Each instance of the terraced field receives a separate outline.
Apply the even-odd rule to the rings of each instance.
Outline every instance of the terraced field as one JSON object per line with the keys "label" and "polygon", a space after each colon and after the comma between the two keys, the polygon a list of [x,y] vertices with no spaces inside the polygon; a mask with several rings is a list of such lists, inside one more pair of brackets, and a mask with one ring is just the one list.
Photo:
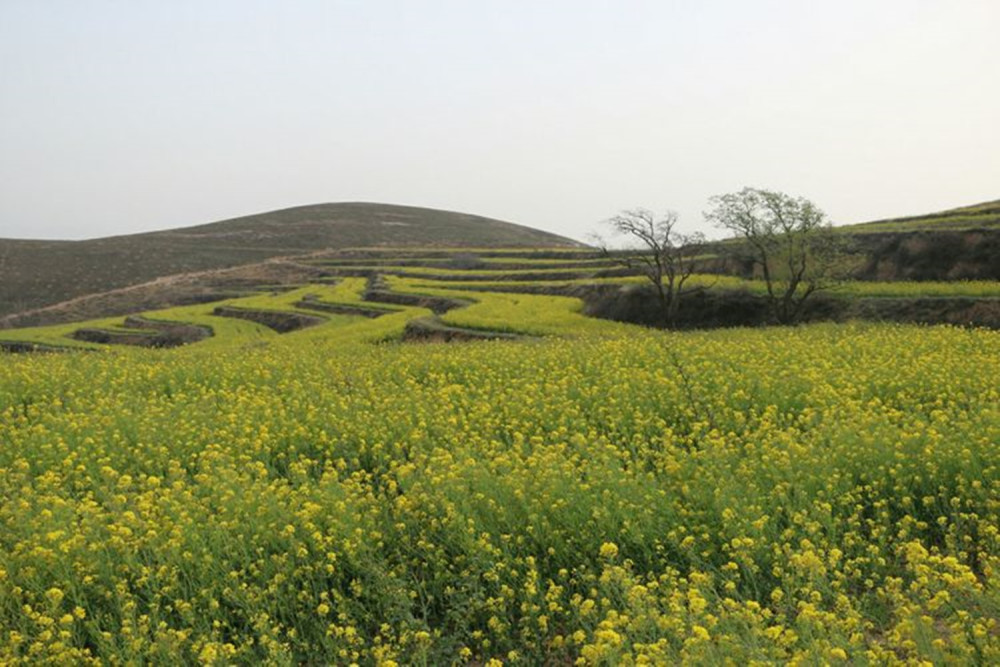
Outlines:
{"label": "terraced field", "polygon": [[[355,251],[310,259],[323,269],[312,284],[259,286],[255,293],[208,303],[57,326],[0,331],[0,345],[20,354],[0,354],[0,664],[593,664],[996,664],[1000,649],[1000,332],[984,328],[859,322],[669,333],[583,315],[588,290],[633,290],[641,278],[607,274],[609,264],[589,251],[455,250]],[[845,284],[833,299],[880,301],[918,298],[991,304],[1000,298],[1000,284],[985,282]],[[753,296],[761,286],[735,277],[700,276],[695,280]]]}
{"label": "terraced field", "polygon": [[858,234],[892,232],[994,230],[1000,229],[1000,201],[993,201],[948,210],[936,213],[881,220],[839,227],[838,229]]}
{"label": "terraced field", "polygon": [[[643,286],[645,279],[589,250],[475,249],[458,253],[452,250],[424,249],[372,249],[304,259],[326,276],[304,285],[257,285],[257,295],[220,300],[212,303],[150,311],[140,316],[109,318],[49,327],[0,330],[0,346],[9,351],[47,350],[73,348],[98,349],[120,345],[167,347],[183,345],[215,346],[263,339],[312,327],[322,335],[336,328],[339,334],[368,340],[369,332],[376,331],[385,339],[446,338],[450,340],[517,335],[548,335],[613,328],[608,324],[582,317],[580,300],[569,296],[586,287]],[[900,282],[846,281],[828,294],[836,299],[1000,299],[1000,281]],[[693,276],[689,284],[759,294],[766,290],[761,282],[730,276],[703,274]],[[379,323],[363,321],[390,314],[395,316]]]}
{"label": "terraced field", "polygon": [[[203,304],[147,312],[142,317],[107,318],[68,325],[0,331],[0,345],[12,351],[76,348],[96,349],[117,345],[168,347],[184,344],[215,345],[260,339],[313,327],[322,334],[338,328],[338,334],[367,340],[372,331],[385,338],[446,337],[451,340],[566,331],[574,324],[582,330],[609,328],[610,324],[590,322],[578,314],[579,304],[573,299],[540,295],[515,296],[478,292],[474,295],[444,294],[433,285],[455,280],[501,280],[537,282],[540,278],[581,279],[585,276],[601,276],[615,267],[591,252],[506,250],[485,249],[476,251],[473,266],[462,270],[453,266],[469,261],[465,254],[436,250],[363,251],[363,259],[350,252],[336,259],[307,259],[330,277],[306,286],[258,285],[259,294]],[[431,286],[396,280],[400,277],[418,277],[432,282]],[[448,309],[469,309],[461,316],[441,317]],[[394,315],[383,322],[365,322],[385,315]],[[482,316],[500,306],[500,316]]]}
{"label": "terraced field", "polygon": [[419,244],[467,248],[477,245],[499,247],[580,246],[576,241],[512,223],[462,213],[406,206],[358,202],[309,205],[267,212],[190,227],[81,241],[37,241],[0,238],[0,317],[104,291],[126,287],[176,274],[216,270],[313,252],[318,249],[384,245],[403,247]]}

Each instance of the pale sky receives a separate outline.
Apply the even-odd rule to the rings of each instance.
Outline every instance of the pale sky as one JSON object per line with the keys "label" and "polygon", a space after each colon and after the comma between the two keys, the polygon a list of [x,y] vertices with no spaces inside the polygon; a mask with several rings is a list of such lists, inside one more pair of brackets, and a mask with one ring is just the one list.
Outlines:
{"label": "pale sky", "polygon": [[938,210],[1000,197],[1000,0],[692,0],[688,1],[484,0],[179,0],[163,1],[0,0],[0,237],[75,239],[185,226],[274,209],[319,202],[372,201],[444,208],[505,219],[581,239],[620,209],[641,206],[679,211],[685,229],[702,229],[707,197],[751,185],[808,197],[840,223]]}

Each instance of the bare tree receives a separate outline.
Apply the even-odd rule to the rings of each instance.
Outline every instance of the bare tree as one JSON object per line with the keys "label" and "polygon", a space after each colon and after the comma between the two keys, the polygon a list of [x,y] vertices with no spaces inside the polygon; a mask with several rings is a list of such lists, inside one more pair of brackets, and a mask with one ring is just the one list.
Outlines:
{"label": "bare tree", "polygon": [[745,188],[738,192],[712,197],[708,202],[714,207],[704,215],[707,221],[736,235],[743,242],[728,246],[754,263],[765,283],[773,318],[780,323],[792,323],[798,320],[808,299],[817,292],[832,287],[836,282],[836,269],[840,254],[838,237],[832,232],[823,212],[810,201],[800,197],[796,198],[783,193],[753,188]]}
{"label": "bare tree", "polygon": [[692,292],[704,290],[705,286],[692,287],[685,286],[695,270],[695,259],[705,241],[702,233],[682,234],[676,228],[678,217],[675,212],[669,211],[659,216],[643,207],[624,211],[603,223],[617,236],[624,236],[631,247],[612,252],[603,241],[601,247],[605,256],[628,268],[639,269],[652,284],[657,294],[664,325],[671,328],[675,325],[683,296]]}

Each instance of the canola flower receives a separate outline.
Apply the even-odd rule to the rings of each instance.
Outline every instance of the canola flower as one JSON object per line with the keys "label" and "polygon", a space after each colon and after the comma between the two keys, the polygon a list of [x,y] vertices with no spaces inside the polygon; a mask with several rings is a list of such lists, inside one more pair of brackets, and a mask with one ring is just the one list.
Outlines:
{"label": "canola flower", "polygon": [[[820,325],[789,329],[656,333],[626,326],[543,340],[446,345],[362,344],[374,333],[351,324],[232,349],[216,347],[0,358],[0,663],[403,664],[611,664],[748,663],[864,664],[993,663],[1000,661],[1000,334],[984,330],[888,325]],[[491,302],[516,317],[532,318],[521,302]],[[571,309],[540,330],[570,330]]]}
{"label": "canola flower", "polygon": [[[972,298],[993,299],[1000,298],[1000,281],[990,280],[912,281],[877,281],[847,280],[833,286],[825,295],[836,298]],[[406,279],[415,284],[431,288],[462,289],[496,289],[503,292],[513,286],[554,287],[566,287],[588,285],[647,285],[649,279],[639,276],[536,280],[520,280],[508,278],[492,281],[433,280],[435,273],[428,271],[426,277]],[[729,275],[703,274],[693,274],[688,281],[690,285],[717,289],[742,290],[761,295],[766,294],[766,284],[761,280],[747,279]]]}

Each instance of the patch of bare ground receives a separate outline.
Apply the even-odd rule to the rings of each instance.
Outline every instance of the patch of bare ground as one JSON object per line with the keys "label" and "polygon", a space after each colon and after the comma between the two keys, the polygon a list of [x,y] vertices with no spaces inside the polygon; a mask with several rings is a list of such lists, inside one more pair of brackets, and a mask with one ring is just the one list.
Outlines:
{"label": "patch of bare ground", "polygon": [[[802,322],[834,321],[843,322],[853,320],[929,324],[948,324],[1000,329],[1000,298],[984,297],[839,297],[820,295],[810,300],[802,315]],[[692,295],[684,301],[675,326],[684,329],[706,329],[730,327],[763,326],[771,322],[765,297],[743,290],[717,289]],[[659,304],[651,287],[635,285],[626,287],[606,286],[567,290],[563,294],[580,298],[584,301],[583,313],[588,316],[655,327],[662,326]]]}
{"label": "patch of bare ground", "polygon": [[306,295],[303,299],[294,304],[296,308],[312,310],[333,314],[363,316],[361,317],[375,318],[397,311],[387,308],[369,308],[362,306],[351,304],[341,304],[328,302],[320,300],[316,295]]}
{"label": "patch of bare ground", "polygon": [[277,311],[220,306],[213,309],[213,314],[220,317],[224,317],[247,320],[266,326],[279,333],[287,333],[323,323],[327,320],[322,317],[308,315],[285,311]]}
{"label": "patch of bare ground", "polygon": [[406,326],[402,338],[403,342],[462,342],[486,340],[524,340],[525,336],[504,332],[481,330],[445,325],[440,320],[429,318],[423,318],[410,321]]}
{"label": "patch of bare ground", "polygon": [[4,316],[65,302],[73,298],[143,284],[160,277],[234,267],[332,249],[371,247],[450,247],[452,254],[464,248],[575,248],[582,245],[573,240],[512,223],[467,214],[432,209],[361,202],[345,202],[294,207],[179,229],[77,241],[51,241],[0,239],[0,315]]}
{"label": "patch of bare ground", "polygon": [[289,258],[279,258],[260,263],[225,269],[212,270],[161,277],[145,283],[75,298],[54,305],[0,317],[0,329],[44,326],[140,312],[170,307],[212,302],[246,295],[258,289],[260,285],[270,285],[276,291],[289,284],[307,282],[329,276],[321,267],[301,263]]}
{"label": "patch of bare ground", "polygon": [[176,347],[200,341],[212,336],[213,332],[211,327],[180,322],[159,321],[131,315],[124,320],[122,330],[94,328],[81,328],[71,334],[74,339],[88,342],[117,345],[131,345],[143,347],[164,348]]}
{"label": "patch of bare ground", "polygon": [[380,276],[370,276],[368,286],[363,296],[364,300],[372,302],[426,308],[438,315],[445,313],[453,309],[465,307],[471,305],[472,301],[461,299],[399,292],[391,290]]}
{"label": "patch of bare ground", "polygon": [[365,300],[378,303],[427,308],[439,315],[447,312],[452,309],[465,307],[473,303],[467,300],[402,293],[384,290],[374,290],[364,293]]}
{"label": "patch of bare ground", "polygon": [[0,341],[0,353],[18,354],[29,353],[58,352],[70,350],[72,348],[66,348],[48,345],[25,341]]}
{"label": "patch of bare ground", "polygon": [[949,324],[1000,329],[1000,298],[950,297],[923,297],[921,298],[874,298],[858,299],[847,311],[849,316],[857,319],[927,324]]}
{"label": "patch of bare ground", "polygon": [[859,269],[855,277],[867,280],[1000,280],[1000,264],[996,260],[1000,252],[1000,230],[994,229],[961,231],[920,231],[905,233],[881,233],[856,235],[853,240],[862,248],[866,260]]}

